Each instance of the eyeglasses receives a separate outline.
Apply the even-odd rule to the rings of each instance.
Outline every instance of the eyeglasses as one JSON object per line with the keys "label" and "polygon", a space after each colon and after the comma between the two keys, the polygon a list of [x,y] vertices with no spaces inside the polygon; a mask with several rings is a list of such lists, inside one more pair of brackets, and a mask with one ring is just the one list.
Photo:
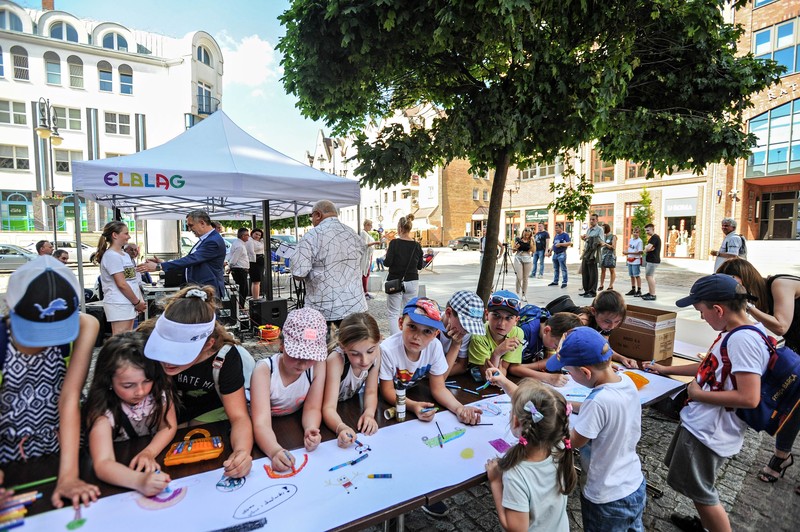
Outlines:
{"label": "eyeglasses", "polygon": [[505,306],[515,310],[519,310],[520,299],[514,298],[509,298],[496,295],[492,295],[489,301],[489,305],[496,306]]}
{"label": "eyeglasses", "polygon": [[433,300],[424,298],[419,298],[415,304],[416,308],[414,311],[415,314],[422,314],[434,320],[441,321],[441,314],[437,304]]}

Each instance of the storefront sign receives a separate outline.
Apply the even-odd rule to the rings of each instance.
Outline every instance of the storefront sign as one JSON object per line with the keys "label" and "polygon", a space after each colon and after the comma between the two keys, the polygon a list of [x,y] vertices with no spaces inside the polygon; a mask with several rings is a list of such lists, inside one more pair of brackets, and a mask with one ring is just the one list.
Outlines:
{"label": "storefront sign", "polygon": [[65,217],[74,218],[75,212],[74,205],[64,205],[63,208],[64,215]]}
{"label": "storefront sign", "polygon": [[690,216],[695,216],[697,209],[697,197],[689,198],[669,199],[665,200],[665,204],[664,217]]}
{"label": "storefront sign", "polygon": [[538,222],[546,223],[548,222],[549,212],[547,209],[537,209],[533,210],[525,210],[525,220],[526,224],[535,223],[540,223]]}
{"label": "storefront sign", "polygon": [[8,204],[8,210],[9,216],[18,217],[27,217],[27,205],[18,205]]}

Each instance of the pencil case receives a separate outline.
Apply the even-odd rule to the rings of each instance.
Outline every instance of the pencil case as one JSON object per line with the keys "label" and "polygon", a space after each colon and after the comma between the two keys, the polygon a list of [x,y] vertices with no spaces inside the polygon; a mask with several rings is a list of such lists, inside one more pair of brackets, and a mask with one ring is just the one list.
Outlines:
{"label": "pencil case", "polygon": [[[221,437],[216,436],[212,437],[208,431],[204,429],[194,429],[185,435],[184,440],[172,444],[167,451],[164,461],[164,465],[167,466],[197,462],[216,458],[224,451],[224,444]],[[200,435],[202,437],[191,439],[196,435]]]}

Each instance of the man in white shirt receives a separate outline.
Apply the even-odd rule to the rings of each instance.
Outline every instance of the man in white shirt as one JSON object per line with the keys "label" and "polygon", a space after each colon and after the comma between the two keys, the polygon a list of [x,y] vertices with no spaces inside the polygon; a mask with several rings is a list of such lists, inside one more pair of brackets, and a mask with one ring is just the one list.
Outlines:
{"label": "man in white shirt", "polygon": [[239,303],[242,308],[248,295],[248,275],[250,262],[246,243],[249,239],[249,232],[247,228],[240,228],[237,232],[237,239],[232,242],[231,246],[229,262],[229,267],[232,277],[238,288],[239,294]]}
{"label": "man in white shirt", "polygon": [[740,257],[746,259],[746,254],[740,254],[743,244],[742,238],[735,232],[738,223],[732,218],[726,217],[721,222],[721,228],[725,236],[719,251],[711,250],[710,255],[716,257],[714,268],[715,273],[724,262],[732,258]]}
{"label": "man in white shirt", "polygon": [[361,281],[362,276],[361,265],[366,248],[361,238],[354,230],[340,222],[335,205],[327,200],[321,200],[313,206],[311,216],[313,227],[299,242],[292,262],[292,274],[296,277],[304,280],[306,288],[306,305],[321,312],[328,323],[338,325],[344,317],[357,312],[366,312],[368,308]]}

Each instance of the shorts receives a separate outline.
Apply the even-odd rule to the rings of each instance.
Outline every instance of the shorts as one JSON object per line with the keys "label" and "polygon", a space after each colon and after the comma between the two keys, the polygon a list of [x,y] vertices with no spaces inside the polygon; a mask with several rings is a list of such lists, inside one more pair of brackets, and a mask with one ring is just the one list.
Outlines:
{"label": "shorts", "polygon": [[660,263],[648,263],[646,264],[645,273],[646,277],[650,277],[654,276],[654,274],[659,264]]}
{"label": "shorts", "polygon": [[641,265],[637,264],[630,264],[630,262],[627,266],[628,268],[629,276],[632,277],[639,277],[640,273]]}
{"label": "shorts", "polygon": [[644,532],[645,528],[642,521],[643,513],[646,503],[646,481],[644,479],[636,491],[621,499],[602,504],[594,503],[585,498],[582,492],[580,496],[581,510],[585,532],[604,532],[609,531]]}
{"label": "shorts", "polygon": [[115,322],[132,320],[136,318],[137,314],[133,304],[129,303],[106,303],[104,300],[103,305],[106,322]]}
{"label": "shorts", "polygon": [[719,456],[701,442],[685,428],[679,425],[673,437],[663,462],[669,467],[667,482],[670,487],[689,498],[694,502],[702,505],[713,506],[719,504],[719,495],[714,485],[716,480],[717,471],[725,462],[726,458]]}

